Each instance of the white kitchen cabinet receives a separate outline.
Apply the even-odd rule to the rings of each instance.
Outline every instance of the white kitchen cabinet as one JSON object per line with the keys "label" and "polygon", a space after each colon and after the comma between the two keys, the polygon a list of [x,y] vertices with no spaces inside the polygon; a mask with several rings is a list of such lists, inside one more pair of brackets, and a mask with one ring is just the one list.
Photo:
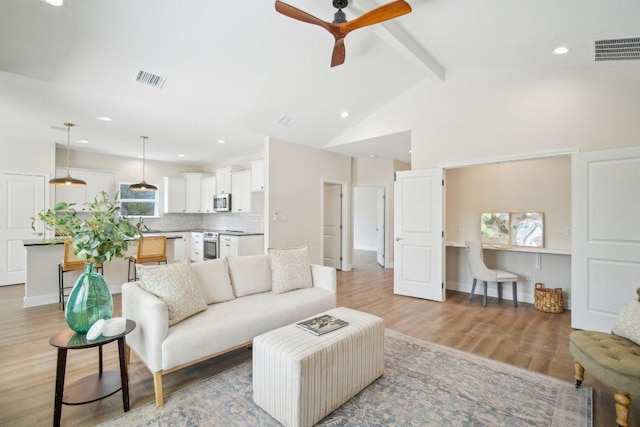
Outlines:
{"label": "white kitchen cabinet", "polygon": [[231,180],[232,170],[231,166],[226,168],[223,168],[215,170],[216,184],[216,194],[229,193],[233,194],[232,189]]}
{"label": "white kitchen cabinet", "polygon": [[192,262],[199,262],[204,260],[203,245],[203,232],[191,232],[191,251],[190,256]]}
{"label": "white kitchen cabinet", "polygon": [[215,176],[210,176],[202,178],[201,187],[201,203],[200,201],[201,209],[200,207],[202,213],[214,213],[213,199],[215,195],[217,190],[216,185],[217,185],[217,181]]}
{"label": "white kitchen cabinet", "polygon": [[198,173],[187,173],[183,175],[185,179],[186,207],[186,212],[191,213],[201,213],[201,182],[204,174]]}
{"label": "white kitchen cabinet", "polygon": [[186,182],[184,178],[180,177],[163,177],[164,189],[164,213],[182,213],[186,212]]}
{"label": "white kitchen cabinet", "polygon": [[234,172],[231,176],[231,187],[232,201],[231,205],[233,213],[244,213],[251,212],[251,170],[244,170],[246,171]]}
{"label": "white kitchen cabinet", "polygon": [[265,180],[264,167],[264,160],[255,161],[251,162],[251,192],[259,192],[264,191]]}
{"label": "white kitchen cabinet", "polygon": [[186,232],[184,233],[176,233],[181,235],[181,237],[174,240],[174,249],[173,260],[178,261],[182,260],[186,256],[190,256],[191,240],[191,232]]}
{"label": "white kitchen cabinet", "polygon": [[219,257],[234,256],[257,255],[264,253],[264,235],[229,235],[219,234]]}
{"label": "white kitchen cabinet", "polygon": [[[87,211],[89,208],[83,204],[93,202],[100,191],[105,191],[112,200],[116,191],[116,178],[115,173],[74,169],[69,169],[69,173],[73,178],[80,179],[86,182],[87,186],[55,186],[55,204],[63,202],[76,204],[75,209],[78,211]],[[65,177],[67,174],[67,168],[56,168],[56,177]]]}

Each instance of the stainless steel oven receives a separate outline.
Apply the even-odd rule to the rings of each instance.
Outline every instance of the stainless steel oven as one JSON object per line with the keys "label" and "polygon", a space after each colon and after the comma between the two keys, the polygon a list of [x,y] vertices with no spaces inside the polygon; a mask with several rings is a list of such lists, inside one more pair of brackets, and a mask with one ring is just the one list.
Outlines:
{"label": "stainless steel oven", "polygon": [[204,260],[211,259],[218,259],[218,232],[203,232],[203,256]]}

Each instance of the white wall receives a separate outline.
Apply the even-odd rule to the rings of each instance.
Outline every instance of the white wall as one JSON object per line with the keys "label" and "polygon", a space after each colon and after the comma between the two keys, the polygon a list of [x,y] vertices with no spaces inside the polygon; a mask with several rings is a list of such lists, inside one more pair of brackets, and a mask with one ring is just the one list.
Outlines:
{"label": "white wall", "polygon": [[449,71],[443,83],[425,82],[408,91],[353,129],[334,140],[332,144],[350,142],[408,130],[412,132],[412,169],[420,169],[474,161],[577,148],[583,151],[639,145],[640,127],[640,76],[637,67],[610,67],[594,65],[591,69],[570,68],[522,69],[503,70],[493,69],[466,69]]}
{"label": "white wall", "polygon": [[353,212],[354,221],[353,223],[354,245],[354,249],[366,250],[373,251],[377,250],[377,197],[378,187],[354,187]]}
{"label": "white wall", "polygon": [[[265,194],[265,239],[268,247],[280,248],[297,247],[304,245],[309,245],[310,260],[313,263],[322,264],[322,214],[323,182],[343,182],[351,186],[351,158],[346,156],[322,150],[269,138],[267,142],[265,165],[267,176],[267,190]],[[276,212],[287,217],[285,222],[274,222],[273,217]],[[350,200],[344,200],[349,208]],[[348,229],[344,233],[351,233]]]}
{"label": "white wall", "polygon": [[0,140],[0,170],[7,172],[24,172],[45,175],[54,176],[55,172],[55,142],[49,142],[43,143],[18,141]]}

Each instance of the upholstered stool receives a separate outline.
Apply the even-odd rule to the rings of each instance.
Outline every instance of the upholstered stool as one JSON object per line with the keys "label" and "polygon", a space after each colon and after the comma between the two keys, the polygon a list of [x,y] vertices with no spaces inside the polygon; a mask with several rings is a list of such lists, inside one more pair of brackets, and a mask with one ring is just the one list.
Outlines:
{"label": "upholstered stool", "polygon": [[599,380],[616,388],[614,395],[616,411],[616,421],[619,426],[628,426],[628,420],[630,400],[630,395],[640,396],[640,346],[632,341],[612,334],[590,331],[575,331],[570,334],[570,351],[575,361],[575,372],[576,388],[580,387],[585,370]]}
{"label": "upholstered stool", "polygon": [[303,427],[312,426],[346,402],[384,373],[384,321],[379,317],[340,306],[325,313],[350,323],[343,328],[318,336],[292,325],[270,331],[255,338],[253,342],[253,397],[255,402],[274,418],[286,426]]}

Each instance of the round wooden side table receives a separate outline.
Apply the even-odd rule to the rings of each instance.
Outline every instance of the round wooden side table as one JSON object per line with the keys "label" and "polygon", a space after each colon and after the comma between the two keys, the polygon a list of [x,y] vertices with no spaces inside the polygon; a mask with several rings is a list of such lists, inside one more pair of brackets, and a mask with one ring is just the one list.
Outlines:
{"label": "round wooden side table", "polygon": [[[132,320],[127,320],[125,331],[117,335],[106,337],[101,335],[95,340],[87,340],[86,334],[77,333],[69,329],[60,332],[52,337],[49,343],[58,349],[53,425],[59,427],[62,409],[62,404],[71,405],[77,405],[89,403],[108,397],[121,390],[122,392],[124,411],[129,411],[129,399],[125,336],[136,328],[136,323]],[[65,378],[67,354],[68,350],[95,348],[99,349],[99,372],[81,379],[67,386],[65,391]],[[118,341],[120,372],[114,371],[103,372],[102,346],[115,341]]]}

